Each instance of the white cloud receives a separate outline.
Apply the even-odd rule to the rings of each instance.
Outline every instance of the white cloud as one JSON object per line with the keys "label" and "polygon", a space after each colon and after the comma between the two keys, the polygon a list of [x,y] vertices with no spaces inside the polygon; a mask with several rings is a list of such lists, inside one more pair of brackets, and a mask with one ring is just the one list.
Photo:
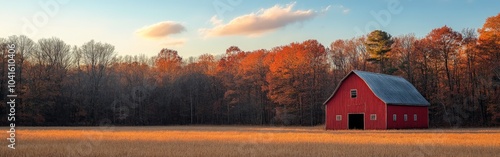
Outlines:
{"label": "white cloud", "polygon": [[348,8],[342,5],[336,5],[332,6],[333,9],[341,12],[344,14],[347,14],[351,11],[350,8]]}
{"label": "white cloud", "polygon": [[215,15],[212,17],[211,16],[210,22],[214,25],[219,26],[217,25],[222,25],[222,22],[224,22]]}
{"label": "white cloud", "polygon": [[331,5],[327,6],[326,8],[322,9],[322,12],[326,12],[330,10],[331,6]]}
{"label": "white cloud", "polygon": [[296,3],[291,3],[284,6],[276,5],[270,8],[265,9],[261,9],[257,12],[244,15],[237,17],[233,19],[228,23],[224,24],[222,20],[218,19],[217,16],[213,16],[210,20],[214,27],[212,28],[205,28],[199,30],[205,37],[226,36],[234,35],[249,36],[257,36],[274,31],[278,29],[294,23],[301,22],[311,19],[317,16],[319,14],[315,11],[311,10],[292,10]]}
{"label": "white cloud", "polygon": [[154,39],[158,39],[166,37],[173,34],[177,34],[182,32],[186,30],[184,26],[179,23],[172,21],[164,21],[152,25],[146,26],[137,30],[136,33],[141,36],[145,38]]}

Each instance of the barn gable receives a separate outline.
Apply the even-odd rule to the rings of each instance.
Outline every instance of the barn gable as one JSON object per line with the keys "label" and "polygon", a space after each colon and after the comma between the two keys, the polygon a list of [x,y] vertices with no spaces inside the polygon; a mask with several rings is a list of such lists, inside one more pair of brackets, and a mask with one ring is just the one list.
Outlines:
{"label": "barn gable", "polygon": [[403,78],[401,77],[382,74],[368,72],[353,70],[344,78],[342,80],[333,93],[324,103],[326,105],[327,103],[335,94],[344,80],[351,75],[355,74],[361,78],[368,86],[378,98],[387,104],[398,105],[424,106],[429,106],[430,104],[417,90],[413,85]]}

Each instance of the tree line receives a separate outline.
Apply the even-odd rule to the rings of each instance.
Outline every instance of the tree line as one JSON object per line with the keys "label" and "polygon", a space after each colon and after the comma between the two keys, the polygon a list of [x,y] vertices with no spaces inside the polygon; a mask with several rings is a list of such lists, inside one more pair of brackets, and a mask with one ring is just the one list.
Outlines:
{"label": "tree line", "polygon": [[[376,30],[364,36],[333,41],[328,47],[313,39],[275,47],[268,50],[264,49],[249,51],[240,50],[237,46],[230,46],[224,54],[215,56],[207,53],[198,57],[181,58],[176,50],[164,48],[154,58],[143,55],[129,56],[117,56],[112,45],[92,40],[79,46],[72,46],[55,37],[42,39],[35,41],[23,35],[0,38],[0,42],[2,46],[0,75],[1,97],[3,103],[7,100],[7,44],[15,44],[17,65],[16,78],[16,89],[20,99],[16,105],[16,124],[21,125],[50,126],[99,125],[104,119],[115,125],[173,125],[196,124],[240,124],[263,125],[316,125],[324,123],[324,108],[323,103],[331,94],[341,79],[352,70],[371,71],[400,76],[412,83],[431,104],[429,113],[431,126],[491,126],[500,124],[500,14],[487,19],[482,28],[477,30],[469,29],[458,31],[446,26],[434,29],[423,38],[410,34],[393,37],[387,32]],[[0,111],[5,118],[9,108],[5,105],[0,105]],[[1,122],[6,125],[6,119],[2,117]]]}

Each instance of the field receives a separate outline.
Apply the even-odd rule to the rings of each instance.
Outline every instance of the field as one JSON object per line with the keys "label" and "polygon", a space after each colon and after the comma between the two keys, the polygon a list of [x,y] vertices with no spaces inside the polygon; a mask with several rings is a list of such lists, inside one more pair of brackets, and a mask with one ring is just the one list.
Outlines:
{"label": "field", "polygon": [[[241,126],[174,126],[170,127],[36,127],[16,127],[16,150],[10,150],[7,146],[7,140],[3,140],[0,150],[0,156],[136,156],[270,156],[405,156],[500,156],[500,129],[443,129],[409,130],[365,131],[358,130],[336,131],[326,131],[321,127],[263,127]],[[9,128],[0,128],[5,130]]]}

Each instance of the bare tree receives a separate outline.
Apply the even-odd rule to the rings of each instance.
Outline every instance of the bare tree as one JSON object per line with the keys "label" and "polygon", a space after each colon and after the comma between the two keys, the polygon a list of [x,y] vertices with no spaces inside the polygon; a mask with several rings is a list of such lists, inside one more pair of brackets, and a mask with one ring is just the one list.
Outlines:
{"label": "bare tree", "polygon": [[24,35],[19,35],[21,36],[10,36],[9,38],[9,42],[15,44],[16,46],[16,52],[19,56],[18,72],[18,76],[19,78],[17,82],[18,86],[23,86],[22,83],[23,81],[22,76],[24,61],[30,57],[31,55],[35,50],[36,43],[31,39]]}
{"label": "bare tree", "polygon": [[[0,87],[5,88],[3,87],[7,87],[4,85],[5,81],[5,74],[6,74],[5,70],[4,66],[5,67],[6,60],[5,56],[6,56],[8,52],[7,45],[8,44],[6,39],[2,38],[0,38],[0,60],[1,64],[0,71]],[[2,96],[0,96],[0,100],[3,100],[4,97],[2,97],[6,94],[3,93],[7,91],[2,89],[0,92],[0,93]]]}
{"label": "bare tree", "polygon": [[70,53],[70,46],[65,43],[61,40],[57,38],[49,38],[47,39],[40,39],[38,42],[38,47],[37,51],[34,52],[33,56],[35,59],[35,63],[55,68],[59,68],[55,70],[64,69],[65,69],[69,66],[71,58]]}
{"label": "bare tree", "polygon": [[415,43],[417,39],[414,35],[415,34],[404,34],[406,35],[399,36],[394,39],[393,52],[395,53],[391,56],[396,60],[399,69],[403,71],[406,75],[406,78],[410,81],[408,82],[414,83],[414,80],[412,72],[414,56],[414,43]]}
{"label": "bare tree", "polygon": [[[62,114],[55,114],[57,109],[63,109],[65,104],[61,98],[62,94],[62,90],[70,62],[70,46],[60,39],[53,37],[55,38],[50,38],[40,39],[31,54],[33,58],[31,61],[31,65],[26,66],[24,70],[25,74],[26,93],[22,94],[23,102],[20,106],[20,109],[25,117],[30,117],[25,121],[30,121],[38,123],[52,124],[57,123],[63,118],[58,117]],[[31,44],[29,44],[29,39],[22,37],[19,38],[13,37],[12,40],[16,39],[24,48],[18,51],[26,51],[31,48]],[[27,54],[27,51],[22,53]]]}
{"label": "bare tree", "polygon": [[105,80],[107,70],[112,63],[115,56],[114,51],[114,46],[106,43],[96,42],[92,40],[83,45],[79,48],[77,53],[81,58],[80,67],[82,67],[82,72],[86,75],[88,83],[87,91],[89,96],[88,101],[90,105],[90,110],[91,118],[95,118],[93,120],[94,125],[96,123],[98,116],[97,112],[99,109],[95,108],[102,103],[98,100],[99,98],[100,90]]}

